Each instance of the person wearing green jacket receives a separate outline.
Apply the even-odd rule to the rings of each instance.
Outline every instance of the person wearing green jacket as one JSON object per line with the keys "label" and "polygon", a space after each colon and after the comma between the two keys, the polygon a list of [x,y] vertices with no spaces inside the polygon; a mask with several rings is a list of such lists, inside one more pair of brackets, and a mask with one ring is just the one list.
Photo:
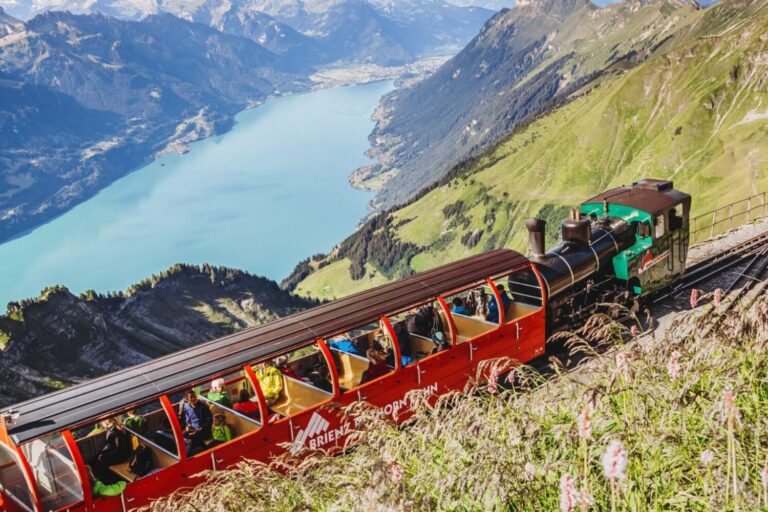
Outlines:
{"label": "person wearing green jacket", "polygon": [[219,378],[212,380],[210,390],[206,396],[206,398],[212,402],[219,404],[225,407],[231,408],[232,404],[231,400],[225,389],[225,383],[224,379]]}
{"label": "person wearing green jacket", "polygon": [[273,362],[260,364],[255,371],[256,376],[266,400],[267,405],[272,405],[279,399],[283,386],[283,376]]}
{"label": "person wearing green jacket", "polygon": [[143,416],[137,415],[136,410],[129,410],[127,413],[127,417],[122,424],[131,431],[145,437],[148,435],[148,426],[146,420]]}
{"label": "person wearing green jacket", "polygon": [[90,466],[86,466],[87,471],[92,487],[92,493],[94,497],[103,496],[118,496],[123,493],[127,485],[127,484],[124,480],[120,480],[113,484],[106,484],[96,478]]}
{"label": "person wearing green jacket", "polygon": [[231,440],[232,436],[230,428],[225,424],[225,415],[222,413],[218,413],[213,415],[212,438],[213,440],[210,446],[213,446],[227,442]]}

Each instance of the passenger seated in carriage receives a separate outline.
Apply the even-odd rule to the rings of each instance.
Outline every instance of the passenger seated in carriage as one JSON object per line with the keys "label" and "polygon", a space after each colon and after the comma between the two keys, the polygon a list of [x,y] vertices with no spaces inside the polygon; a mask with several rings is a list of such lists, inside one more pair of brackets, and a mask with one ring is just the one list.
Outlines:
{"label": "passenger seated in carriage", "polygon": [[258,405],[251,400],[248,391],[245,389],[241,389],[239,393],[239,401],[232,406],[234,410],[250,418],[258,420],[260,416]]}
{"label": "passenger seated in carriage", "polygon": [[[499,323],[499,311],[495,295],[491,295],[487,307],[488,312],[485,318],[488,322]],[[503,285],[498,285],[498,290],[501,297],[504,310],[506,311],[508,306],[511,302],[511,299],[507,293]]]}
{"label": "passenger seated in carriage", "polygon": [[272,363],[262,363],[256,368],[255,373],[260,386],[263,392],[267,405],[272,405],[279,399],[283,386],[283,376],[277,367]]}
{"label": "passenger seated in carriage", "polygon": [[95,474],[98,479],[106,484],[112,484],[118,480],[114,474],[109,470],[109,466],[120,464],[126,462],[130,456],[131,452],[131,447],[128,437],[122,428],[122,425],[118,418],[109,418],[101,422],[102,427],[106,430],[105,438],[106,442],[102,449],[96,456],[92,464]]}
{"label": "passenger seated in carriage", "polygon": [[328,347],[343,352],[350,353],[356,355],[362,355],[356,343],[356,340],[348,333],[344,333],[343,335],[339,335],[335,337],[328,343]]}
{"label": "passenger seated in carriage", "polygon": [[368,369],[364,371],[360,383],[361,384],[368,382],[386,374],[389,372],[389,368],[386,362],[386,356],[381,352],[375,348],[371,348],[366,353],[369,363]]}
{"label": "passenger seated in carriage", "polygon": [[330,379],[329,371],[327,366],[318,364],[314,368],[309,377],[311,384],[316,387],[329,393],[333,392],[333,386]]}
{"label": "passenger seated in carriage", "polygon": [[226,418],[223,413],[217,413],[213,415],[212,434],[211,432],[212,440],[209,446],[215,446],[230,441],[232,438],[232,434],[230,429],[225,422]]}
{"label": "passenger seated in carriage", "polygon": [[208,406],[199,400],[194,390],[191,389],[186,392],[185,399],[180,403],[179,410],[179,420],[183,433],[187,450],[187,455],[191,455],[205,446],[204,441],[211,436],[212,416],[211,412]]}
{"label": "passenger seated in carriage", "polygon": [[206,398],[212,402],[219,404],[226,407],[232,407],[232,402],[225,389],[225,382],[223,378],[218,378],[211,381],[210,390],[206,396]]}
{"label": "passenger seated in carriage", "polygon": [[456,296],[452,301],[453,306],[452,307],[451,312],[455,314],[467,315],[468,316],[470,315],[469,311],[465,308],[463,298]]}

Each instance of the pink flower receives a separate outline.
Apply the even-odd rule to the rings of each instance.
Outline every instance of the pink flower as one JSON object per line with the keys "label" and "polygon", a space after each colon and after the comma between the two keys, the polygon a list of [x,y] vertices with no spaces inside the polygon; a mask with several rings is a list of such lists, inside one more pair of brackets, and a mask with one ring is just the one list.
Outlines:
{"label": "pink flower", "polygon": [[719,309],[721,304],[722,296],[722,291],[720,288],[716,288],[714,292],[713,297],[713,301],[716,308]]}
{"label": "pink flower", "polygon": [[581,510],[584,511],[588,510],[594,503],[591,495],[587,487],[582,487],[580,491],[579,499]]}
{"label": "pink flower", "polygon": [[506,378],[506,382],[511,385],[514,385],[516,377],[516,370],[513,368],[508,374]]}
{"label": "pink flower", "polygon": [[639,330],[637,326],[636,325],[632,325],[630,329],[630,333],[632,337],[637,337],[639,334]]}
{"label": "pink flower", "polygon": [[497,393],[498,387],[499,369],[495,367],[491,371],[488,381],[487,387],[487,391],[492,394]]}
{"label": "pink flower", "polygon": [[726,421],[732,417],[738,421],[741,417],[740,412],[735,404],[736,395],[733,389],[728,388],[723,392],[722,410]]}
{"label": "pink flower", "polygon": [[575,485],[575,480],[570,474],[565,473],[561,476],[560,483],[560,506],[561,512],[574,512],[579,500],[579,495]]}
{"label": "pink flower", "polygon": [[615,357],[615,360],[618,373],[627,374],[628,370],[627,357],[625,352],[618,352]]}
{"label": "pink flower", "polygon": [[679,360],[681,355],[679,351],[674,351],[671,355],[667,365],[669,375],[672,380],[678,380],[680,376],[680,367]]}
{"label": "pink flower", "polygon": [[691,290],[690,301],[690,305],[692,309],[696,308],[697,307],[698,299],[698,289],[694,288]]}
{"label": "pink flower", "polygon": [[589,407],[585,405],[579,418],[579,436],[583,439],[589,441],[594,440],[591,433],[590,414]]}
{"label": "pink flower", "polygon": [[712,450],[707,449],[700,454],[700,460],[702,464],[706,467],[710,465],[713,462],[714,458],[714,454]]}
{"label": "pink flower", "polygon": [[767,493],[768,491],[768,463],[766,463],[766,464],[760,473],[761,481],[763,486]]}
{"label": "pink flower", "polygon": [[609,480],[623,480],[626,476],[628,464],[628,453],[622,442],[618,440],[612,440],[601,457],[601,462],[603,466],[604,476]]}
{"label": "pink flower", "polygon": [[400,465],[395,462],[390,464],[391,478],[393,482],[398,483],[398,484],[402,482],[404,475],[404,470]]}

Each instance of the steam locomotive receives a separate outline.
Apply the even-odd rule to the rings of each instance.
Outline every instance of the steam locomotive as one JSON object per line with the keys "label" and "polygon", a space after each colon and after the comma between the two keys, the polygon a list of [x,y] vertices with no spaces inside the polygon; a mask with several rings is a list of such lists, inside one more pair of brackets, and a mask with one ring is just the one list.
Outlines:
{"label": "steam locomotive", "polygon": [[540,219],[528,219],[525,224],[529,232],[529,257],[538,269],[545,283],[548,309],[547,322],[550,331],[560,326],[577,324],[594,311],[598,303],[624,303],[637,310],[642,300],[654,294],[680,277],[684,273],[689,241],[689,217],[691,196],[674,189],[672,181],[644,179],[630,185],[610,190],[588,200],[572,211],[570,217],[562,222],[562,236],[560,244],[547,252],[544,246],[546,222]]}

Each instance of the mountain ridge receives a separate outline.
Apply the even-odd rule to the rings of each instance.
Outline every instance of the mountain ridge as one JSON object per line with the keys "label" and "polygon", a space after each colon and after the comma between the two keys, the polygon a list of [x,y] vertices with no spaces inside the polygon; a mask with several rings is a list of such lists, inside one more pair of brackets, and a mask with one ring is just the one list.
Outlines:
{"label": "mountain ridge", "polygon": [[274,281],[237,270],[221,267],[178,264],[121,292],[102,295],[90,290],[76,297],[61,285],[44,289],[38,298],[10,303],[6,314],[0,318],[0,407],[182,349],[302,310],[315,304],[283,292]]}
{"label": "mountain ridge", "polygon": [[370,175],[372,179],[385,172],[389,177],[377,195],[374,206],[387,208],[408,199],[415,192],[442,176],[453,163],[476,155],[518,126],[563,102],[585,85],[606,74],[632,67],[669,45],[673,34],[691,22],[697,9],[695,5],[670,1],[630,2],[599,8],[587,0],[536,0],[499,13],[489,20],[476,38],[432,76],[409,87],[394,91],[384,98],[379,109],[379,120],[371,137],[372,147],[369,153],[380,162]]}

